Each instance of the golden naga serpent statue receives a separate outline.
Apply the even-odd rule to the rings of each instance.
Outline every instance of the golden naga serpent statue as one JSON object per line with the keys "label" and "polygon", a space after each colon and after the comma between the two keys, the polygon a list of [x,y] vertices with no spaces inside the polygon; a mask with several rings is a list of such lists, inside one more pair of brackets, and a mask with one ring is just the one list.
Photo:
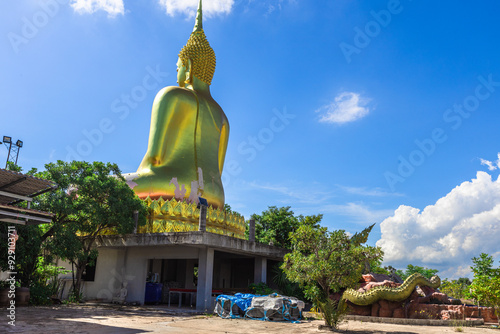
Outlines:
{"label": "golden naga serpent statue", "polygon": [[343,300],[347,300],[356,305],[362,305],[360,306],[371,305],[379,300],[398,301],[403,301],[411,295],[417,285],[420,286],[428,286],[435,289],[441,285],[441,279],[437,276],[433,276],[430,280],[418,273],[415,273],[407,278],[402,285],[395,288],[383,286],[374,287],[366,292],[362,292],[352,289],[347,289],[344,293],[342,297]]}

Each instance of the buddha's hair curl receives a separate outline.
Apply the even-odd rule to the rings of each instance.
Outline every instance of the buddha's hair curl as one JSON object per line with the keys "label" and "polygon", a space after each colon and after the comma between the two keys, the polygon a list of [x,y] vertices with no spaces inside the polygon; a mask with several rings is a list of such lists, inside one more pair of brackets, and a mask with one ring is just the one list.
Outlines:
{"label": "buddha's hair curl", "polygon": [[192,33],[186,45],[182,49],[179,54],[179,57],[185,67],[188,63],[188,59],[191,59],[192,65],[191,74],[199,79],[203,82],[210,85],[215,71],[216,63],[216,59],[214,51],[211,47],[203,31],[197,31]]}

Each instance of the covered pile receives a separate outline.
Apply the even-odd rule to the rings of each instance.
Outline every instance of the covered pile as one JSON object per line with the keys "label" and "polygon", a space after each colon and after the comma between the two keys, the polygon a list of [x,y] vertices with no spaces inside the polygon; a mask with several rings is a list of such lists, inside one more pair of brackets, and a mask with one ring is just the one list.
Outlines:
{"label": "covered pile", "polygon": [[301,313],[305,303],[293,297],[282,296],[275,294],[264,296],[248,294],[242,294],[238,293],[233,296],[229,295],[221,295],[217,297],[216,304],[214,312],[223,318],[247,318],[259,320],[282,321],[298,321],[301,317]]}

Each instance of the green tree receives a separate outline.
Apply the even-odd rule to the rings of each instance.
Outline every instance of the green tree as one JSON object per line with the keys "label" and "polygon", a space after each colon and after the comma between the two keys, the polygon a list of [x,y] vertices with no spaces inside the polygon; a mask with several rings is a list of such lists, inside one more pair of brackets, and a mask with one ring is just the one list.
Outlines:
{"label": "green tree", "polygon": [[405,271],[399,270],[396,271],[396,274],[402,278],[404,280],[405,280],[410,276],[415,273],[419,273],[423,275],[425,277],[429,279],[436,274],[439,270],[435,269],[430,269],[425,267],[415,266],[411,264],[408,264],[406,269]]}
{"label": "green tree", "polygon": [[379,261],[371,261],[370,263],[371,271],[372,273],[388,275],[388,276],[397,274],[397,269],[391,266],[392,265],[382,267],[381,262],[382,264],[382,260],[377,260]]}
{"label": "green tree", "polygon": [[493,268],[493,258],[487,254],[481,253],[479,258],[474,257],[472,260],[474,264],[471,268],[474,274],[474,278],[469,288],[468,296],[478,301],[478,303],[484,306],[488,306],[493,307],[498,318],[500,319],[500,268]]}
{"label": "green tree", "polygon": [[8,161],[7,164],[6,169],[12,171],[16,172],[20,172],[22,171],[22,167],[17,165],[13,162],[12,161]]}
{"label": "green tree", "polygon": [[314,227],[318,227],[323,215],[303,216],[304,215],[295,216],[294,213],[289,206],[278,208],[275,206],[270,206],[267,211],[263,211],[261,215],[253,214],[252,217],[256,223],[255,229],[256,241],[267,244],[271,243],[275,246],[290,249],[291,245],[289,236],[291,232],[296,231],[300,225],[309,225]]}
{"label": "green tree", "polygon": [[472,261],[474,265],[470,267],[473,270],[474,276],[491,276],[492,272],[493,261],[493,257],[488,255],[489,254],[481,253],[479,257],[474,257],[473,256]]}
{"label": "green tree", "polygon": [[67,260],[75,267],[73,286],[73,292],[78,300],[82,281],[82,275],[87,264],[92,264],[98,255],[95,246],[96,238],[103,233],[111,230],[123,235],[134,231],[135,223],[133,216],[136,210],[139,214],[139,224],[145,223],[146,209],[143,203],[126,183],[119,169],[116,164],[97,162],[90,163],[74,161],[70,163],[60,161],[45,165],[46,170],[35,175],[58,183],[59,188],[55,191],[39,196],[34,204],[36,208],[56,214],[51,224],[44,225],[44,232],[41,238],[50,253]]}
{"label": "green tree", "polygon": [[227,214],[231,214],[233,212],[231,206],[229,204],[225,203],[224,206],[224,210]]}
{"label": "green tree", "polygon": [[457,280],[451,280],[451,281],[447,279],[443,280],[440,287],[440,291],[453,298],[460,299],[466,298],[471,282],[469,278],[460,278]]}
{"label": "green tree", "polygon": [[338,306],[328,297],[333,293],[339,292],[343,289],[356,287],[364,268],[365,260],[375,261],[383,256],[381,248],[362,246],[366,242],[373,225],[350,238],[344,230],[329,232],[327,228],[308,225],[301,225],[296,231],[291,233],[291,242],[293,251],[285,256],[282,268],[290,281],[298,283],[303,287],[306,297],[315,302],[323,313],[326,325],[335,328],[338,324],[345,309],[343,301]]}
{"label": "green tree", "polygon": [[38,256],[40,255],[42,242],[41,238],[43,233],[40,227],[35,225],[16,225],[16,229],[18,236],[16,243],[15,254],[15,270],[10,270],[8,262],[8,244],[6,241],[9,233],[8,224],[0,223],[0,234],[5,242],[0,242],[0,271],[13,271],[17,272],[16,277],[17,280],[22,287],[29,287],[35,279],[35,272],[38,267]]}

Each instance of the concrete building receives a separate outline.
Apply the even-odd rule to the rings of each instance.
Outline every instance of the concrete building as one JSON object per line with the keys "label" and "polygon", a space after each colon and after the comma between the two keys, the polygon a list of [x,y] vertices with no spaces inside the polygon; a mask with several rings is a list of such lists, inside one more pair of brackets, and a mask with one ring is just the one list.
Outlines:
{"label": "concrete building", "polygon": [[[270,275],[270,268],[282,259],[287,250],[251,241],[202,231],[192,232],[100,236],[97,243],[99,252],[95,267],[95,275],[86,275],[83,291],[86,300],[112,301],[119,293],[122,287],[126,286],[127,294],[124,302],[144,304],[147,300],[148,286],[154,285],[160,289],[161,297],[154,302],[168,303],[169,298],[172,304],[196,305],[198,311],[212,311],[216,294],[237,292],[248,288],[251,283],[268,282]],[[71,282],[67,281],[64,293],[68,293]]]}

